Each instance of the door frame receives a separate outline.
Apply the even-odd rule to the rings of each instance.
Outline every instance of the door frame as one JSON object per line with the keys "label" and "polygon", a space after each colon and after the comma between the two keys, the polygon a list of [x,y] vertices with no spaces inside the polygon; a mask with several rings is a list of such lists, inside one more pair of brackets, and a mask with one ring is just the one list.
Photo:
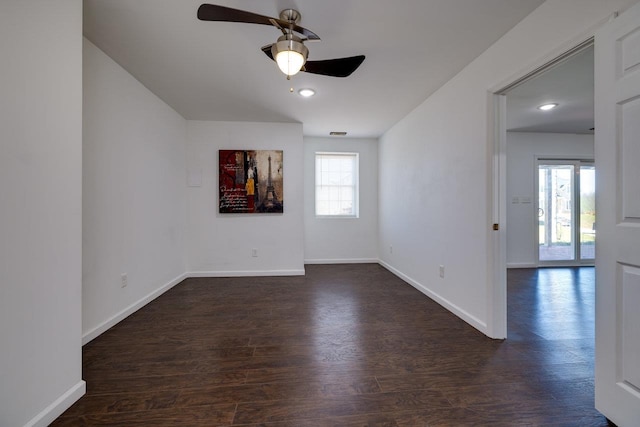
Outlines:
{"label": "door frame", "polygon": [[488,283],[487,302],[488,311],[487,322],[487,335],[496,339],[507,339],[507,303],[506,246],[508,225],[506,221],[507,202],[506,197],[506,93],[510,90],[563,62],[585,49],[594,45],[594,38],[596,30],[616,16],[614,14],[606,19],[600,21],[574,39],[562,44],[534,62],[519,73],[491,88],[487,91],[488,113],[488,163],[490,167],[489,185],[490,209],[489,217],[492,221],[488,228],[489,238],[490,270]]}

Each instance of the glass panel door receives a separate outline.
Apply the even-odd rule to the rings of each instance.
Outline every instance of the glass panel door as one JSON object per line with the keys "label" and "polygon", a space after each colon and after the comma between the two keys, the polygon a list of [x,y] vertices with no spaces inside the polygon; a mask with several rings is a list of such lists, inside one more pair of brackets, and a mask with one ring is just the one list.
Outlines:
{"label": "glass panel door", "polygon": [[579,177],[580,195],[580,260],[595,260],[595,240],[596,228],[595,205],[595,168],[593,164],[583,163],[580,167]]}
{"label": "glass panel door", "polygon": [[538,260],[540,265],[568,265],[591,264],[595,261],[596,214],[595,209],[595,168],[592,161],[567,160],[538,160],[538,216],[537,220],[538,240]]}
{"label": "glass panel door", "polygon": [[540,262],[551,261],[574,261],[576,258],[574,217],[575,213],[574,183],[575,165],[566,163],[557,163],[552,164],[540,163],[538,167],[538,184],[539,188],[538,201],[539,260]]}

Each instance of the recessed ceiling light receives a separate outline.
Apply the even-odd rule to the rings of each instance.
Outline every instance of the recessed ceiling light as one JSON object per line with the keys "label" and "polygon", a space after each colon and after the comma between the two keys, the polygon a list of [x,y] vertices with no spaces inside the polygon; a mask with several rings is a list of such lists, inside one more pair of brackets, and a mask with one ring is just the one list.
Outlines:
{"label": "recessed ceiling light", "polygon": [[556,103],[547,103],[549,104],[544,104],[536,108],[540,109],[538,110],[547,111],[555,108],[559,105]]}
{"label": "recessed ceiling light", "polygon": [[315,91],[313,89],[307,88],[303,88],[298,91],[299,94],[304,97],[310,97],[314,95],[315,95]]}

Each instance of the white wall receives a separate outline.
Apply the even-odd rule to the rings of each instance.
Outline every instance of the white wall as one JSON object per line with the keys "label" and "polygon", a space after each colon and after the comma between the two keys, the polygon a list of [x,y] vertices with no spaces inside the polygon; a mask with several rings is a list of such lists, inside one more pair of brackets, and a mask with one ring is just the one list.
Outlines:
{"label": "white wall", "polygon": [[[378,224],[378,143],[376,139],[322,138],[304,137],[304,222],[305,230],[304,247],[305,263],[378,262],[377,228]],[[359,154],[359,218],[316,218],[315,213],[315,152],[354,152]]]}
{"label": "white wall", "polygon": [[[83,216],[83,327],[85,343],[182,279],[186,270],[184,235],[186,228],[186,120],[169,107],[89,41],[85,39],[84,45]],[[126,272],[129,286],[121,288],[121,276]]]}
{"label": "white wall", "polygon": [[[537,219],[536,194],[534,180],[537,172],[536,158],[593,159],[594,155],[594,135],[507,132],[507,267],[537,267],[536,260],[537,230],[535,226]],[[520,203],[523,199],[530,200],[530,203]],[[513,202],[515,197],[519,203]]]}
{"label": "white wall", "polygon": [[[303,177],[303,149],[302,124],[188,121],[187,168],[191,175],[201,177],[201,186],[189,187],[187,193],[188,225],[188,271],[194,275],[219,276],[250,275],[304,275]],[[218,214],[218,153],[219,149],[236,149],[283,150],[284,214]],[[257,257],[251,256],[254,248],[259,252]]]}
{"label": "white wall", "polygon": [[[627,7],[636,0],[547,0],[484,53],[380,138],[380,196],[380,254],[383,264],[485,333],[492,335],[494,325],[491,321],[493,315],[492,232],[491,159],[493,140],[493,114],[490,93],[512,81],[587,37],[587,33],[608,18],[613,11]],[[439,278],[439,265],[445,265],[445,278]],[[393,254],[388,250],[393,244]]]}
{"label": "white wall", "polygon": [[0,336],[0,426],[47,425],[84,393],[85,385],[81,378],[81,230],[82,28],[82,4],[80,0],[34,1],[4,0],[0,3]]}

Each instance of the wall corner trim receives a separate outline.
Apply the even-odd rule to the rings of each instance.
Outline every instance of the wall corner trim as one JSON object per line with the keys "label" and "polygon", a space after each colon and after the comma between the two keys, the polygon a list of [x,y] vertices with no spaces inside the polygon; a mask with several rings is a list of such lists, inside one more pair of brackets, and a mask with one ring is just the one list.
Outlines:
{"label": "wall corner trim", "polygon": [[382,260],[380,260],[379,264],[386,269],[406,282],[457,316],[484,334],[489,336],[486,322],[484,322],[460,308],[446,299],[435,293],[422,284],[401,272]]}
{"label": "wall corner trim", "polygon": [[81,380],[68,390],[32,419],[24,425],[27,427],[45,427],[50,424],[70,407],[86,393],[86,384],[84,380]]}
{"label": "wall corner trim", "polygon": [[189,276],[185,272],[170,281],[164,285],[145,296],[114,315],[83,335],[82,340],[82,344],[83,346],[103,333],[121,321],[164,293],[169,290]]}

